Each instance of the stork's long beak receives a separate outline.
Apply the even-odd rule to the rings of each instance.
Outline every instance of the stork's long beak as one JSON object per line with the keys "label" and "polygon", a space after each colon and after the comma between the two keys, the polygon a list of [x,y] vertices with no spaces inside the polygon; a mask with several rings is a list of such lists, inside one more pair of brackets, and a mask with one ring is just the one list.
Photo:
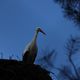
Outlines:
{"label": "stork's long beak", "polygon": [[47,34],[42,30],[40,28],[40,32],[44,34],[45,35]]}

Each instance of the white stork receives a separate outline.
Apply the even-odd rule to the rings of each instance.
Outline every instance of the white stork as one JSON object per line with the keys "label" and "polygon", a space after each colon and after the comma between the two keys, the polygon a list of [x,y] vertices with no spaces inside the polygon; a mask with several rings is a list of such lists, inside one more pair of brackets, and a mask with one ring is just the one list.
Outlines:
{"label": "white stork", "polygon": [[31,42],[30,44],[29,42],[29,46],[28,44],[23,53],[23,62],[25,62],[27,64],[33,64],[37,55],[38,50],[37,43],[37,37],[39,32],[44,33],[42,34],[46,35],[44,31],[40,28],[37,28],[35,32],[35,34]]}

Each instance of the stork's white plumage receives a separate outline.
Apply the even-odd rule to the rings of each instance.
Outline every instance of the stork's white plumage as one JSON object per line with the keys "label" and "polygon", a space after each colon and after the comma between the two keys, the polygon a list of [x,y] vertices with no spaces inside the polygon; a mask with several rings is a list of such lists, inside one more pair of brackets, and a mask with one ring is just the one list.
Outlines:
{"label": "stork's white plumage", "polygon": [[37,28],[35,32],[35,34],[31,42],[30,44],[29,42],[29,46],[28,44],[23,53],[23,61],[27,64],[33,64],[37,55],[38,50],[37,43],[37,37],[39,32],[44,33],[42,34],[47,35],[43,32],[44,31],[40,29],[42,28]]}

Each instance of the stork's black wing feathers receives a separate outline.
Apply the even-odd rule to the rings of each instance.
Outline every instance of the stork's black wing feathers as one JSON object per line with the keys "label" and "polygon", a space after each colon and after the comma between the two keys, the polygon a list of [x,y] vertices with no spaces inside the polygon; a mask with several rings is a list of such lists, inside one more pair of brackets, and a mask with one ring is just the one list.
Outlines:
{"label": "stork's black wing feathers", "polygon": [[27,52],[23,55],[23,62],[28,63],[27,60],[28,62],[28,57],[30,52],[29,51],[25,51]]}

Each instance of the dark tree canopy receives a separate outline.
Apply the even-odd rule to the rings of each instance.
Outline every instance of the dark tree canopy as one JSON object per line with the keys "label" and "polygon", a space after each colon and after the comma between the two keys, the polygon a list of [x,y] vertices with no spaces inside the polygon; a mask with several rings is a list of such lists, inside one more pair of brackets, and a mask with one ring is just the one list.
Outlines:
{"label": "dark tree canopy", "polygon": [[64,16],[70,18],[68,19],[75,21],[73,22],[80,26],[80,0],[53,0],[57,3],[60,4],[64,11]]}

